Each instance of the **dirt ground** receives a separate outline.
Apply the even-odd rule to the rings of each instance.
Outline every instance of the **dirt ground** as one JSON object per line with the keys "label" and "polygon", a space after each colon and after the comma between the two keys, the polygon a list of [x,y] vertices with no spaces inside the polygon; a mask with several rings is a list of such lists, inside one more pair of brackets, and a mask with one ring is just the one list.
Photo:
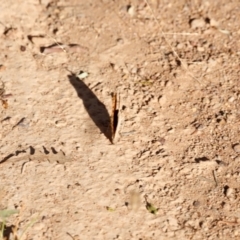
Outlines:
{"label": "dirt ground", "polygon": [[[22,240],[50,239],[55,240],[109,239],[136,240],[181,239],[240,239],[240,106],[240,63],[240,5],[239,1],[128,0],[67,0],[2,0],[0,6],[0,104],[0,174],[1,178],[0,209],[17,209],[18,213],[7,218],[5,239],[13,239],[13,232]],[[113,145],[108,131],[112,114],[111,92],[118,94],[118,124]]]}

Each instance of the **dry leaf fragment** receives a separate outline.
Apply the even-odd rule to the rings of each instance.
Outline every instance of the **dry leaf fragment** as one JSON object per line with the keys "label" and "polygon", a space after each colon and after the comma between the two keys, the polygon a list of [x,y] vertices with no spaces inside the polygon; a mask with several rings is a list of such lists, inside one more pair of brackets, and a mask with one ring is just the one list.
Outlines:
{"label": "dry leaf fragment", "polygon": [[116,210],[110,207],[106,206],[107,211],[112,212],[113,212],[115,211]]}
{"label": "dry leaf fragment", "polygon": [[152,204],[147,201],[147,196],[145,196],[146,208],[150,213],[155,215],[157,213],[158,209],[159,208],[157,208]]}
{"label": "dry leaf fragment", "polygon": [[147,202],[146,205],[147,210],[151,213],[155,215],[157,213],[158,209],[154,207],[151,203]]}

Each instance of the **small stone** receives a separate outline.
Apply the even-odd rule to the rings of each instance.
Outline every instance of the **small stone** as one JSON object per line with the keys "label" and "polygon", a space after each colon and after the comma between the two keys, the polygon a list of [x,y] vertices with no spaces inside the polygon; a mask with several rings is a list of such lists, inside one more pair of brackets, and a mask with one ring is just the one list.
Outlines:
{"label": "small stone", "polygon": [[132,18],[135,14],[135,8],[132,6],[128,6],[128,10],[127,11],[128,13]]}
{"label": "small stone", "polygon": [[235,194],[235,190],[232,188],[228,188],[226,192],[226,196],[229,197],[234,194]]}
{"label": "small stone", "polygon": [[213,27],[214,27],[218,28],[219,26],[219,21],[218,23],[215,19],[211,19],[210,21],[210,25]]}
{"label": "small stone", "polygon": [[138,72],[138,68],[137,67],[133,67],[130,72],[133,74],[136,74]]}
{"label": "small stone", "polygon": [[165,84],[166,87],[168,87],[172,86],[172,82],[170,81],[166,81]]}
{"label": "small stone", "polygon": [[200,206],[200,202],[198,201],[194,201],[193,204],[194,207],[199,207]]}
{"label": "small stone", "polygon": [[83,71],[79,71],[81,72],[77,75],[78,78],[82,80],[83,79],[87,78],[88,77],[88,73]]}
{"label": "small stone", "polygon": [[196,29],[197,28],[201,28],[205,27],[205,23],[206,24],[204,20],[205,19],[199,18],[201,19],[193,19],[190,23],[191,28]]}
{"label": "small stone", "polygon": [[167,100],[166,95],[165,97],[164,95],[160,97],[159,99],[159,103],[162,107],[163,106],[166,104]]}
{"label": "small stone", "polygon": [[197,48],[198,52],[204,52],[205,51],[204,47],[199,47]]}
{"label": "small stone", "polygon": [[240,144],[236,144],[233,146],[233,150],[238,153],[240,153]]}
{"label": "small stone", "polygon": [[25,50],[26,52],[26,47],[22,45],[20,47],[20,51],[24,52]]}
{"label": "small stone", "polygon": [[184,48],[184,44],[183,43],[179,43],[177,46],[177,49],[183,49]]}
{"label": "small stone", "polygon": [[59,127],[63,127],[67,125],[67,122],[64,120],[60,119],[60,120],[55,121],[56,126]]}
{"label": "small stone", "polygon": [[118,44],[124,44],[124,40],[121,38],[119,38],[116,40]]}

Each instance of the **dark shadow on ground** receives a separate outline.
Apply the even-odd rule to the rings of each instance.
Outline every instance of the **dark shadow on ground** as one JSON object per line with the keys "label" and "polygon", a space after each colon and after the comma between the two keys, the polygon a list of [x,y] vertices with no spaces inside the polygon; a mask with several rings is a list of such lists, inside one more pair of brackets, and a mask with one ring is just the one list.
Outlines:
{"label": "dark shadow on ground", "polygon": [[92,120],[95,124],[110,142],[112,143],[112,137],[110,125],[110,116],[105,106],[97,97],[87,85],[73,74],[69,75],[68,74],[69,81],[71,84],[75,89],[77,93],[79,98],[81,99],[86,110],[88,114]]}

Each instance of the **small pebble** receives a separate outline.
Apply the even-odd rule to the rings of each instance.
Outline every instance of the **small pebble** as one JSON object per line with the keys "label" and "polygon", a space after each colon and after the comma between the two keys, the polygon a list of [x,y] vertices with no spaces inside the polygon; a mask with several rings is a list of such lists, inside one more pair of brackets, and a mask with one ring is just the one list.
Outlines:
{"label": "small pebble", "polygon": [[81,72],[77,75],[78,78],[82,80],[83,79],[87,78],[88,77],[88,73],[83,71],[79,71]]}
{"label": "small pebble", "polygon": [[235,98],[233,96],[229,98],[228,101],[230,102],[234,102]]}
{"label": "small pebble", "polygon": [[213,27],[214,27],[218,28],[220,24],[219,25],[219,21],[218,23],[215,19],[211,19],[210,21],[210,25]]}
{"label": "small pebble", "polygon": [[233,150],[238,153],[240,153],[240,144],[237,144],[233,146]]}
{"label": "small pebble", "polygon": [[119,38],[116,40],[118,44],[124,44],[124,40],[121,38]]}
{"label": "small pebble", "polygon": [[132,18],[135,14],[135,8],[133,6],[129,6],[128,9],[128,13]]}
{"label": "small pebble", "polygon": [[198,201],[194,201],[193,204],[194,207],[199,207],[200,206],[200,202]]}
{"label": "small pebble", "polygon": [[167,100],[166,96],[164,95],[160,97],[159,100],[158,100],[160,105],[163,106],[166,104]]}
{"label": "small pebble", "polygon": [[25,50],[26,52],[26,47],[21,45],[20,47],[20,51],[24,52]]}
{"label": "small pebble", "polygon": [[206,24],[204,20],[205,19],[199,18],[201,19],[193,19],[190,23],[191,28],[196,29],[197,28],[201,28],[205,27],[205,23]]}
{"label": "small pebble", "polygon": [[235,193],[235,190],[232,188],[228,188],[226,192],[226,196],[229,197]]}
{"label": "small pebble", "polygon": [[197,48],[198,52],[204,52],[205,51],[204,47],[199,47]]}

